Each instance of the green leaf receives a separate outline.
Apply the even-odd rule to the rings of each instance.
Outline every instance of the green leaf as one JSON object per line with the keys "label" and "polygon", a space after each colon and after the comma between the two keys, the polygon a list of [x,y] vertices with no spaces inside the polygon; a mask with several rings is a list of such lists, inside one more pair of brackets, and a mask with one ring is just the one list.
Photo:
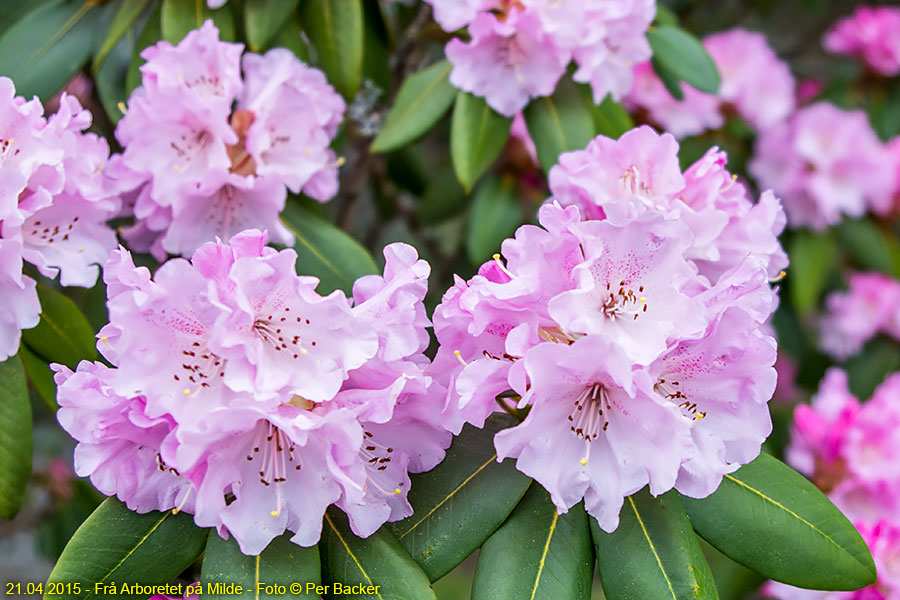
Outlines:
{"label": "green leaf", "polygon": [[363,593],[356,593],[351,596],[357,599],[371,599],[436,600],[428,578],[386,527],[382,528],[364,540],[354,535],[343,512],[329,509],[325,515],[322,537],[323,576],[329,591],[325,598],[345,598],[349,592],[337,592],[336,586],[364,586]]}
{"label": "green leaf", "polygon": [[128,30],[132,27],[148,5],[156,0],[122,0],[100,48],[96,53],[93,60],[93,73],[97,73],[109,53],[118,43]]}
{"label": "green leaf", "polygon": [[142,74],[139,68],[146,62],[140,55],[144,49],[156,43],[162,39],[161,18],[161,7],[154,11],[145,27],[137,40],[128,69],[126,77],[126,88],[128,95],[136,88],[142,84]]}
{"label": "green leaf", "polygon": [[887,376],[900,369],[900,354],[895,340],[885,336],[878,336],[869,342],[858,352],[845,361],[843,367],[847,374],[850,391],[858,398],[868,398]]}
{"label": "green leaf", "polygon": [[122,584],[161,585],[168,583],[196,559],[203,550],[209,530],[196,527],[191,516],[183,513],[176,515],[171,511],[136,514],[115,498],[108,498],[88,517],[71,538],[50,575],[48,583],[80,584],[78,592],[70,585],[51,586],[62,593],[44,595],[45,600],[86,598],[105,595],[103,585],[116,584],[115,597],[123,600],[144,600],[148,595],[122,590]]}
{"label": "green leaf", "polygon": [[17,94],[29,98],[35,94],[46,101],[60,90],[79,70],[89,59],[93,46],[95,24],[99,11],[95,7],[95,3],[85,0],[74,0],[65,3],[54,2],[40,5],[5,31],[0,40],[0,75],[8,76],[15,82]]}
{"label": "green leaf", "polygon": [[512,119],[501,116],[491,109],[483,99],[461,91],[457,95],[451,121],[450,145],[452,162],[458,178],[466,192],[470,191],[479,177],[491,164],[501,151],[509,136]]}
{"label": "green leaf", "polygon": [[[242,553],[233,536],[228,541],[215,534],[209,535],[205,548],[201,572],[201,582],[205,592],[201,597],[210,600],[227,600],[242,597],[262,599],[318,598],[314,587],[321,584],[321,573],[318,547],[304,548],[290,541],[291,532],[274,539],[258,556],[248,556]],[[266,593],[268,584],[284,586],[285,594]],[[242,588],[241,594],[227,593],[228,583]],[[292,590],[291,584],[299,584],[301,588]],[[225,584],[219,588],[211,587],[217,584]],[[307,589],[307,583],[313,586]]]}
{"label": "green leaf", "polygon": [[540,600],[585,600],[590,599],[594,559],[588,517],[581,503],[563,515],[559,515],[547,492],[538,484],[533,484],[504,524],[484,543],[479,556],[472,591],[472,600],[491,600],[500,598]]}
{"label": "green leaf", "polygon": [[612,534],[602,531],[594,518],[590,520],[596,551],[599,572],[605,594],[611,600],[642,600],[651,599],[691,600],[719,599],[711,572],[676,492],[672,491],[655,498],[645,489],[625,499],[617,529]]}
{"label": "green leaf", "polygon": [[467,240],[467,251],[469,259],[475,265],[481,264],[499,250],[503,240],[511,236],[522,222],[523,213],[522,204],[518,197],[515,177],[505,175],[503,179],[490,175],[479,186],[474,196]]}
{"label": "green leaf", "polygon": [[834,264],[837,250],[835,237],[832,231],[822,232],[813,232],[806,230],[797,230],[790,241],[789,255],[791,259],[791,266],[788,272],[787,283],[793,305],[798,312],[805,312],[814,308],[817,304],[825,284],[829,272]]}
{"label": "green leaf", "polygon": [[63,0],[3,0],[0,4],[0,34],[24,17],[27,13],[45,4],[60,4]]}
{"label": "green leaf", "polygon": [[94,360],[97,356],[93,329],[84,315],[72,300],[49,286],[38,284],[37,291],[41,306],[41,320],[36,327],[23,331],[23,340],[30,350],[49,362],[57,362],[74,369],[81,360]]}
{"label": "green leaf", "polygon": [[56,401],[56,387],[53,376],[53,373],[46,361],[38,357],[30,351],[26,345],[22,344],[19,350],[19,355],[22,361],[28,380],[38,395],[51,411],[55,412],[58,408]]}
{"label": "green leaf", "polygon": [[161,23],[162,39],[177,45],[190,31],[200,28],[206,20],[211,19],[219,31],[219,38],[224,41],[235,41],[237,37],[234,17],[231,8],[227,5],[215,10],[208,8],[206,0],[163,0],[161,15]]}
{"label": "green leaf", "polygon": [[244,9],[244,22],[249,49],[254,52],[260,52],[264,50],[296,9],[299,0],[245,0]]}
{"label": "green leaf", "polygon": [[126,106],[129,94],[128,83],[129,70],[134,56],[138,36],[155,12],[147,11],[140,15],[134,25],[126,31],[110,51],[101,65],[94,74],[94,81],[99,99],[112,123],[116,124],[124,114],[122,107]]}
{"label": "green leaf", "polygon": [[488,418],[482,431],[467,424],[450,447],[444,460],[434,470],[411,476],[411,486],[408,498],[414,510],[413,516],[389,525],[397,538],[433,581],[452,570],[486,540],[507,517],[527,489],[530,479],[515,468],[515,461],[508,459],[498,464],[493,444],[493,434],[518,422],[508,415],[496,414]]}
{"label": "green leaf", "polygon": [[585,147],[594,136],[594,122],[591,107],[574,83],[566,80],[561,80],[553,96],[537,98],[525,108],[524,115],[529,133],[534,141],[542,168],[547,172],[556,163],[560,154]]}
{"label": "green leaf", "polygon": [[416,216],[420,223],[427,225],[438,224],[462,212],[469,204],[469,197],[461,187],[451,166],[447,165],[439,170],[432,172],[427,187],[422,194],[416,206]]}
{"label": "green leaf", "polygon": [[340,289],[349,294],[356,279],[361,276],[379,272],[369,252],[350,236],[330,223],[308,211],[295,201],[289,201],[282,215],[283,222],[295,237],[294,247],[299,256],[298,265],[298,272],[303,275],[312,275],[321,279],[317,289],[318,293],[327,294],[336,289]]}
{"label": "green leaf", "polygon": [[654,25],[663,25],[678,26],[678,17],[672,10],[660,4],[657,4],[656,11],[656,15],[654,19]]}
{"label": "green leaf", "polygon": [[448,78],[452,67],[448,61],[444,60],[408,77],[400,87],[395,101],[387,116],[382,128],[372,143],[371,151],[375,153],[392,151],[414,140],[426,132],[446,113],[456,96],[456,90],[449,82]]}
{"label": "green leaf", "polygon": [[647,38],[653,51],[653,60],[663,66],[680,80],[686,82],[699,91],[714,94],[718,92],[720,77],[716,65],[699,40],[689,33],[673,25],[663,25],[650,29],[647,33]]}
{"label": "green leaf", "polygon": [[856,529],[815,486],[794,470],[769,455],[761,454],[757,459],[724,478],[717,492],[702,500],[683,498],[683,502],[695,530],[714,547],[734,560],[772,579],[799,587],[830,590],[854,590],[874,582],[876,577],[875,565],[867,547]]}
{"label": "green leaf", "polygon": [[22,361],[16,354],[0,364],[0,516],[10,520],[17,513],[22,504],[27,483],[31,473],[32,461],[32,419],[31,408]]}
{"label": "green leaf", "polygon": [[684,94],[679,77],[665,64],[653,56],[651,59],[651,64],[655,72],[660,79],[666,89],[675,100],[684,101]]}
{"label": "green leaf", "polygon": [[316,53],[318,66],[325,72],[330,83],[348,100],[352,100],[360,84],[362,73],[364,40],[363,27],[363,12],[361,0],[317,0],[302,2],[300,9],[305,30]]}
{"label": "green leaf", "polygon": [[878,271],[889,275],[893,272],[892,250],[890,246],[898,242],[888,234],[884,233],[875,223],[868,219],[850,219],[844,218],[837,228],[837,235],[842,248],[858,266],[864,269]]}
{"label": "green leaf", "polygon": [[597,133],[617,140],[621,135],[633,128],[634,124],[630,116],[621,103],[614,101],[611,96],[607,95],[600,105],[593,107],[592,113],[594,120],[595,129]]}

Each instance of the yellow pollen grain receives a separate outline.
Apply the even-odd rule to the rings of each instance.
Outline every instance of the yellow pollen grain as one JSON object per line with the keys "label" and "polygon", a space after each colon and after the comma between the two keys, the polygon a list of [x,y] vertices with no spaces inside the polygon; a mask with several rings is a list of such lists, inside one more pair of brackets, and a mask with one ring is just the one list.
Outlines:
{"label": "yellow pollen grain", "polygon": [[117,103],[117,107],[123,114],[127,114],[127,108],[125,104],[125,103],[121,101]]}
{"label": "yellow pollen grain", "polygon": [[306,348],[301,348],[300,350],[300,354],[305,356],[306,355],[308,354],[308,350],[304,349]]}
{"label": "yellow pollen grain", "polygon": [[396,488],[393,493],[396,495],[398,495],[402,493],[400,489],[398,488]]}
{"label": "yellow pollen grain", "polygon": [[274,518],[275,518],[279,516],[279,512],[275,510],[274,510],[270,512],[270,516]]}
{"label": "yellow pollen grain", "polygon": [[639,300],[642,303],[646,303],[646,297],[640,297]]}
{"label": "yellow pollen grain", "polygon": [[499,253],[496,253],[492,255],[493,260],[500,260],[501,256]]}
{"label": "yellow pollen grain", "polygon": [[105,343],[106,342],[108,342],[108,337],[104,336],[100,338],[101,341]]}
{"label": "yellow pollen grain", "polygon": [[339,167],[345,164],[346,161],[344,157],[342,156],[337,158],[337,166]]}
{"label": "yellow pollen grain", "polygon": [[190,389],[186,388],[183,390],[183,394],[186,396],[190,396],[191,392]]}
{"label": "yellow pollen grain", "polygon": [[588,461],[587,458],[583,458],[580,460],[580,464],[583,466],[585,466],[586,465]]}

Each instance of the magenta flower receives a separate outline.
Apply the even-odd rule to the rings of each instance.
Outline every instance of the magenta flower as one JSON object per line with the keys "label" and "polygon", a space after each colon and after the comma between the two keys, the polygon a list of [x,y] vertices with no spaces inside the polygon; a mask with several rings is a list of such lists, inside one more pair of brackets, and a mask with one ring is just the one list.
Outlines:
{"label": "magenta flower", "polygon": [[861,5],[856,8],[853,14],[837,22],[824,36],[823,43],[824,48],[833,53],[854,56],[862,60],[870,69],[883,76],[892,76],[900,73],[900,40],[897,35],[900,25],[900,11],[897,7],[885,6],[878,7]]}
{"label": "magenta flower", "polygon": [[821,347],[829,354],[839,359],[844,359],[858,352],[866,342],[879,333],[884,333],[900,340],[900,281],[879,273],[852,273],[849,278],[849,289],[845,292],[834,292],[826,298],[826,312],[821,321]]}

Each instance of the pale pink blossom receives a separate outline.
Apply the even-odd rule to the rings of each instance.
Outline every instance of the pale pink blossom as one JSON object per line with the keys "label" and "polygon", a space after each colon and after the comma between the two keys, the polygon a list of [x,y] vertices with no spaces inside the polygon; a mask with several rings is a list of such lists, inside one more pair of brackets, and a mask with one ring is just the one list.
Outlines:
{"label": "pale pink blossom", "polygon": [[847,358],[862,349],[864,344],[879,333],[884,333],[900,340],[900,281],[879,273],[857,272],[849,276],[849,289],[844,292],[833,292],[826,299],[826,312],[820,323],[820,346],[829,354],[839,359]]}
{"label": "pale pink blossom", "polygon": [[900,8],[889,6],[875,6],[859,5],[853,14],[838,21],[823,37],[823,46],[832,53],[854,56],[861,59],[870,69],[883,76],[891,76],[900,73],[900,38],[897,34],[900,29]]}

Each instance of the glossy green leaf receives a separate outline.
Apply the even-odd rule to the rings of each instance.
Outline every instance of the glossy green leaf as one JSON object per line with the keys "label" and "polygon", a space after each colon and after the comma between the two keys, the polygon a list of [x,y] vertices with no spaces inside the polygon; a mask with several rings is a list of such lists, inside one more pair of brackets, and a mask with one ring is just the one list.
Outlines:
{"label": "glossy green leaf", "polygon": [[[367,538],[360,538],[354,535],[343,512],[329,509],[325,516],[321,541],[324,585],[330,586],[326,598],[384,599],[421,600],[437,600],[428,578],[388,529],[384,527]],[[362,586],[362,592],[348,596],[348,592],[337,592],[335,585],[346,586]]]}
{"label": "glossy green leaf", "polygon": [[448,165],[432,173],[426,188],[422,194],[416,207],[416,215],[420,223],[427,225],[437,224],[461,213],[469,205],[470,199],[459,183],[451,166]]}
{"label": "glossy green leaf", "polygon": [[23,331],[23,340],[30,350],[47,361],[61,363],[74,370],[81,360],[94,360],[97,356],[94,332],[87,319],[71,299],[49,286],[38,284],[37,291],[41,306],[40,322],[36,327]]}
{"label": "glossy green leaf", "polygon": [[518,422],[508,415],[496,414],[488,418],[483,429],[479,430],[467,424],[448,450],[446,458],[434,469],[428,472],[411,476],[409,499],[415,514],[404,520],[389,525],[402,544],[433,581],[450,571],[485,541],[507,517],[527,489],[530,479],[515,468],[515,461],[508,459],[498,464],[493,442],[493,434]]}
{"label": "glossy green leaf", "polygon": [[113,595],[121,600],[144,600],[148,594],[132,593],[130,589],[123,592],[122,584],[160,585],[168,583],[197,558],[203,550],[209,530],[196,527],[191,516],[183,513],[176,515],[171,511],[136,514],[115,498],[108,498],[88,517],[71,538],[50,575],[49,582],[80,584],[77,592],[74,586],[52,586],[63,593],[44,595],[45,600],[66,599],[86,599],[111,593],[104,585],[116,585]]}
{"label": "glossy green leaf", "polygon": [[338,288],[349,293],[355,280],[361,276],[377,272],[377,267],[368,251],[350,236],[330,223],[303,208],[298,202],[290,201],[282,215],[283,222],[295,237],[294,247],[299,256],[297,269],[300,274],[317,276],[321,281],[316,290],[324,295]]}
{"label": "glossy green leaf", "polygon": [[206,20],[211,19],[219,31],[219,39],[226,41],[233,41],[237,39],[235,22],[231,7],[227,4],[219,9],[209,9],[205,0],[163,0],[161,14],[161,24],[162,38],[174,44],[178,43],[192,30],[200,28]]}
{"label": "glossy green leaf", "polygon": [[414,140],[430,129],[446,112],[456,97],[456,90],[449,82],[449,76],[452,66],[448,61],[444,60],[408,77],[400,87],[395,101],[387,116],[382,128],[372,143],[371,151],[376,153],[392,151]]}
{"label": "glossy green leaf", "polygon": [[595,129],[597,133],[617,140],[621,135],[634,127],[634,124],[630,116],[621,103],[614,101],[608,94],[601,103],[593,108],[592,113],[594,120]]}
{"label": "glossy green leaf", "polygon": [[474,195],[467,239],[467,253],[472,264],[478,265],[489,259],[494,253],[499,252],[502,241],[513,234],[523,221],[523,207],[517,193],[515,177],[506,176],[502,179],[491,176],[482,181]]}
{"label": "glossy green leaf", "polygon": [[297,7],[299,0],[245,0],[244,7],[244,22],[249,49],[254,52],[261,52],[266,48]]}
{"label": "glossy green leaf", "polygon": [[501,151],[509,136],[512,119],[506,118],[493,111],[482,98],[460,91],[457,95],[451,121],[450,145],[452,162],[459,181],[467,192],[471,190],[477,180],[491,164]]}
{"label": "glossy green leaf", "polygon": [[272,44],[275,47],[283,47],[291,50],[301,61],[309,63],[309,50],[303,38],[303,32],[299,17],[296,13],[287,21],[277,34]]}
{"label": "glossy green leaf", "polygon": [[19,355],[22,361],[28,381],[41,399],[50,410],[55,411],[59,408],[56,402],[56,386],[54,380],[53,373],[47,362],[34,354],[24,344],[20,346]]}
{"label": "glossy green leaf", "polygon": [[683,502],[695,530],[712,545],[734,560],[772,579],[799,587],[833,590],[854,590],[874,582],[876,575],[875,566],[867,547],[856,529],[816,487],[801,475],[771,456],[762,453],[757,459],[725,477],[717,491],[705,499],[683,498]]}
{"label": "glossy green leaf", "polygon": [[680,80],[686,82],[698,90],[712,94],[718,93],[720,78],[716,65],[699,40],[689,33],[673,25],[662,25],[650,29],[647,33],[647,38],[653,51],[653,59],[675,75]]}
{"label": "glossy green leaf", "polygon": [[101,66],[97,69],[94,75],[94,81],[98,96],[104,108],[112,123],[116,124],[124,114],[123,109],[127,104],[129,93],[127,82],[129,69],[131,65],[139,35],[153,14],[153,11],[147,11],[140,15],[134,25],[124,33],[107,55]]}
{"label": "glossy green leaf", "polygon": [[9,520],[17,513],[22,504],[27,483],[31,473],[32,459],[32,416],[24,369],[20,357],[15,355],[0,363],[0,516]]}
{"label": "glossy green leaf", "polygon": [[813,232],[806,230],[800,230],[795,232],[790,242],[789,252],[791,263],[786,281],[794,308],[799,312],[809,311],[817,305],[828,275],[834,264],[837,250],[835,238],[832,232]]}
{"label": "glossy green leaf", "polygon": [[313,2],[307,1],[301,3],[300,10],[305,30],[316,53],[317,64],[326,74],[330,83],[349,101],[353,98],[360,84],[362,73],[364,38],[363,29],[363,12],[361,0],[318,0]]}
{"label": "glossy green leaf", "polygon": [[585,147],[594,136],[594,122],[591,105],[579,91],[578,86],[565,79],[560,81],[553,96],[536,98],[525,108],[524,115],[529,133],[534,141],[540,163],[544,171],[548,171],[557,161],[560,154]]}
{"label": "glossy green leaf", "polygon": [[161,18],[161,8],[157,8],[153,13],[138,38],[134,48],[126,76],[126,88],[128,95],[142,83],[142,74],[139,68],[146,62],[140,55],[144,49],[156,43],[162,39]]}
{"label": "glossy green leaf", "polygon": [[590,598],[594,560],[588,517],[581,503],[560,516],[547,493],[539,484],[533,484],[507,520],[484,544],[479,555],[472,591],[472,600],[492,600],[500,598],[539,600],[586,600]]}
{"label": "glossy green leaf", "polygon": [[655,72],[660,79],[666,89],[673,98],[679,101],[684,101],[684,92],[682,88],[681,82],[677,74],[666,64],[654,57],[650,60]]}
{"label": "glossy green leaf", "polygon": [[0,34],[17,22],[30,12],[45,4],[59,4],[64,0],[3,0],[0,4]]}
{"label": "glossy green leaf", "polygon": [[676,492],[672,491],[655,498],[645,489],[625,499],[617,529],[611,533],[606,533],[600,529],[595,519],[590,519],[600,576],[604,591],[609,600],[696,600],[719,599],[711,571]]}
{"label": "glossy green leaf", "polygon": [[86,0],[72,0],[60,3],[53,2],[40,5],[6,30],[0,39],[0,75],[8,76],[15,82],[17,94],[29,98],[35,94],[46,101],[61,89],[89,59],[93,46],[96,19],[99,13],[94,3]]}
{"label": "glossy green leaf", "polygon": [[[213,533],[207,537],[200,578],[205,593],[201,597],[210,600],[235,600],[239,598],[251,598],[258,600],[301,598],[319,598],[315,591],[315,586],[321,585],[321,573],[318,547],[304,548],[290,541],[292,533],[288,532],[274,539],[258,556],[248,556],[242,553],[233,535],[228,541]],[[241,587],[241,593],[235,593],[237,588],[228,588],[229,583]],[[280,589],[273,586],[283,586],[284,593],[279,593]]]}
{"label": "glossy green leaf", "polygon": [[157,0],[121,0],[102,44],[93,59],[93,70],[95,75],[103,63],[107,56],[127,32],[135,23],[147,7]]}

